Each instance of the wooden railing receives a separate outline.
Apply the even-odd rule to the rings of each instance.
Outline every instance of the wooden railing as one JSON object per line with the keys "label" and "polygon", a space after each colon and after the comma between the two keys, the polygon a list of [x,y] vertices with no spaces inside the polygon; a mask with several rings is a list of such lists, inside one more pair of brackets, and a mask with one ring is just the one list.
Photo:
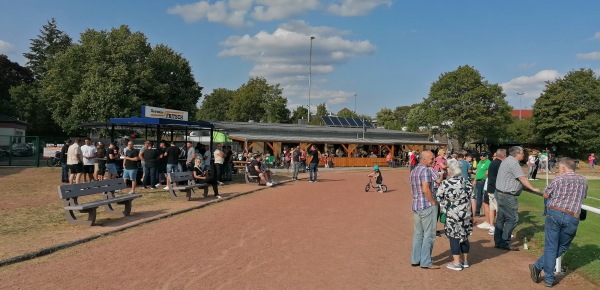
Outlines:
{"label": "wooden railing", "polygon": [[376,164],[382,167],[388,167],[388,163],[386,162],[385,158],[372,158],[366,157],[368,158],[348,157],[335,157],[333,161],[334,161],[334,166],[339,167],[371,167]]}

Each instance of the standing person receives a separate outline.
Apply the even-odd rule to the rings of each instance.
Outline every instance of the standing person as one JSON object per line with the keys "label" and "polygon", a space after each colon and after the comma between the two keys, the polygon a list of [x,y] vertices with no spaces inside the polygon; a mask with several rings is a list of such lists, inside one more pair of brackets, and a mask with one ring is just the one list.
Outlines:
{"label": "standing person", "polygon": [[459,271],[469,267],[468,258],[468,254],[470,250],[470,246],[468,238],[472,233],[472,216],[471,201],[473,194],[473,187],[469,180],[462,177],[462,168],[458,161],[454,160],[448,162],[448,168],[449,178],[443,181],[437,191],[436,197],[439,202],[441,212],[446,214],[445,233],[450,243],[450,250],[454,261],[445,265],[449,269]]}
{"label": "standing person", "polygon": [[[148,140],[145,140],[142,147],[139,151],[138,159],[141,160],[141,165],[143,174],[141,179],[142,181],[145,180],[145,177],[147,173],[147,168],[145,164],[145,161],[142,155],[145,151],[149,142]],[[128,150],[127,148],[123,150],[125,151],[124,152]],[[124,154],[125,156],[127,155],[125,154]]]}
{"label": "standing person", "polygon": [[96,176],[98,180],[104,180],[104,176],[106,171],[106,167],[107,159],[106,160],[107,155],[107,151],[105,148],[105,144],[101,143],[103,142],[98,142],[97,156],[96,160],[97,160],[98,167],[98,171],[96,172]]}
{"label": "standing person", "polygon": [[448,168],[446,157],[447,156],[446,151],[442,149],[438,151],[438,154],[436,158],[435,157],[434,165],[433,169],[437,172],[442,172],[442,175],[444,179],[447,175],[447,166]]}
{"label": "standing person", "polygon": [[187,141],[186,146],[187,146],[185,150],[186,150],[186,168],[183,170],[188,171],[193,171],[194,166],[194,162],[196,158],[196,154],[195,150],[192,145],[193,145],[192,141]]}
{"label": "standing person", "polygon": [[420,163],[411,171],[410,175],[411,189],[413,198],[412,202],[412,206],[414,221],[414,231],[412,244],[411,265],[420,267],[426,269],[439,269],[440,267],[433,264],[431,255],[436,234],[437,206],[432,191],[434,181],[431,168],[433,166],[434,154],[430,151],[423,151],[420,155]]}
{"label": "standing person", "polygon": [[210,170],[211,166],[211,161],[212,163],[211,157],[212,159],[212,154],[211,150],[210,145],[205,145],[205,150],[203,154],[199,156],[201,156],[203,160],[204,170]]}
{"label": "standing person", "polygon": [[171,173],[178,172],[179,162],[178,164],[178,159],[180,155],[181,151],[176,145],[176,144],[173,140],[170,145],[166,150],[165,155],[167,159],[166,174],[167,172],[167,186],[163,189],[167,190],[169,189],[170,183],[169,173]]}
{"label": "standing person", "polygon": [[393,155],[391,151],[389,151],[386,156],[386,161],[388,164],[390,168],[394,168],[395,167],[394,164],[394,159]]}
{"label": "standing person", "polygon": [[118,173],[116,165],[116,156],[118,156],[118,150],[115,150],[115,146],[114,143],[110,143],[106,153],[106,168],[108,172],[108,179],[118,178]]}
{"label": "standing person", "polygon": [[162,181],[163,179],[166,183],[166,175],[167,157],[166,153],[167,145],[166,141],[162,141],[159,143],[159,147],[155,150],[157,150],[157,184],[154,186],[158,187],[162,185]]}
{"label": "standing person", "polygon": [[310,158],[309,163],[309,182],[317,182],[317,175],[319,159],[320,152],[319,151],[315,145],[312,145],[311,148],[312,149],[308,151],[308,158]]}
{"label": "standing person", "polygon": [[532,153],[528,158],[527,164],[529,167],[529,171],[528,178],[530,180],[535,180],[537,172],[537,166],[538,160],[537,155],[537,151],[532,151]]}
{"label": "standing person", "polygon": [[486,222],[490,225],[488,231],[488,235],[494,235],[495,229],[496,213],[498,209],[497,203],[495,195],[496,187],[496,182],[499,168],[502,162],[507,156],[506,149],[498,149],[495,154],[496,158],[492,161],[488,169],[487,175],[488,177],[488,183],[486,191],[486,195],[488,195],[488,208],[489,206],[488,214],[486,214]]}
{"label": "standing person", "polygon": [[152,189],[156,189],[157,179],[157,173],[156,169],[157,169],[158,156],[157,152],[153,147],[152,142],[148,141],[146,144],[146,148],[141,156],[142,160],[145,164],[146,174],[144,174],[143,183],[144,188],[146,189],[149,187]]}
{"label": "standing person", "polygon": [[517,198],[521,193],[523,186],[535,192],[539,192],[539,189],[532,186],[523,172],[519,163],[519,161],[523,159],[524,155],[523,148],[519,146],[514,146],[509,149],[509,155],[500,165],[496,181],[496,199],[498,207],[498,215],[496,219],[494,238],[495,248],[506,250],[519,250],[510,247],[511,237],[513,231],[518,221],[518,202]]}
{"label": "standing person", "polygon": [[67,162],[67,159],[68,149],[71,144],[71,140],[66,140],[61,150],[60,161],[61,159],[62,172],[61,181],[64,183],[69,183],[69,170]]}
{"label": "standing person", "polygon": [[412,171],[417,165],[417,159],[416,152],[413,150],[409,152],[409,157],[410,171]]}
{"label": "standing person", "polygon": [[555,280],[555,276],[554,272],[556,264],[556,259],[566,252],[575,237],[580,219],[581,207],[583,200],[587,196],[588,184],[587,179],[580,175],[575,173],[576,165],[573,159],[567,158],[562,158],[558,163],[558,167],[559,173],[546,189],[544,193],[544,198],[547,199],[547,210],[544,228],[545,238],[544,251],[541,257],[533,264],[529,264],[530,274],[532,279],[535,283],[539,283],[539,275],[543,269],[544,272],[545,287],[553,287]]}
{"label": "standing person", "polygon": [[67,153],[67,162],[69,169],[70,173],[69,178],[69,183],[72,184],[76,183],[80,183],[80,180],[83,169],[82,158],[83,160],[81,149],[79,145],[82,141],[80,139],[76,139],[73,144],[69,146]]}
{"label": "standing person", "polygon": [[588,162],[590,170],[590,173],[595,173],[595,166],[597,162],[594,153],[591,153],[588,157]]}
{"label": "standing person", "polygon": [[295,150],[292,152],[293,158],[292,157],[293,171],[293,176],[292,180],[297,181],[298,179],[298,174],[302,165],[301,163],[301,159],[302,153],[300,149],[300,146],[297,146]]}
{"label": "standing person", "polygon": [[136,189],[138,168],[138,162],[140,154],[139,154],[138,150],[133,147],[133,141],[129,141],[127,144],[127,150],[124,149],[124,152],[126,152],[125,156],[123,160],[123,177],[124,181],[131,180],[131,190],[128,194],[134,194]]}
{"label": "standing person", "polygon": [[224,149],[225,157],[224,166],[223,181],[232,181],[233,163],[234,153],[232,150],[231,146],[225,146],[225,151]]}
{"label": "standing person", "polygon": [[94,181],[93,175],[94,173],[94,167],[95,159],[97,154],[97,150],[95,146],[91,145],[91,141],[90,138],[84,138],[84,145],[80,149],[82,153],[83,158],[82,163],[83,161],[83,172],[84,182],[88,182]]}
{"label": "standing person", "polygon": [[482,206],[483,200],[484,186],[486,178],[487,178],[486,173],[488,169],[491,162],[488,158],[487,152],[483,150],[480,154],[480,160],[477,165],[476,175],[474,184],[475,188],[475,208],[474,212],[475,216],[481,216],[480,210]]}
{"label": "standing person", "polygon": [[[222,144],[218,143],[220,144],[216,144],[216,148],[213,153],[214,161],[215,165],[214,167],[216,171],[216,172],[213,173],[219,185],[223,185],[223,179],[222,179],[224,171],[225,155],[225,154],[222,149]],[[205,165],[205,170],[207,170],[206,167]],[[209,164],[210,165],[210,161]],[[209,167],[210,170],[210,166]]]}
{"label": "standing person", "polygon": [[301,155],[300,159],[301,165],[301,173],[306,173],[307,165],[306,163],[307,159],[307,153],[305,149],[301,149]]}
{"label": "standing person", "polygon": [[461,174],[464,179],[470,181],[470,173],[469,175],[470,169],[470,163],[463,158],[466,157],[462,154],[458,154],[457,157],[461,170]]}

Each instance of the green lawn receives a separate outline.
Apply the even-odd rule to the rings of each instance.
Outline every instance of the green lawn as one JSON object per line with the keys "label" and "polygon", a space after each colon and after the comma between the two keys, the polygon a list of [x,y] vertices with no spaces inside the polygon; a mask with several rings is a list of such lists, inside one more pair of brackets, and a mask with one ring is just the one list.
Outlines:
{"label": "green lawn", "polygon": [[[597,282],[600,282],[600,215],[589,213],[587,219],[580,222],[577,235],[563,259],[563,266],[569,272],[576,271],[584,275]],[[519,198],[519,215],[520,219],[516,231],[516,237],[522,240],[525,236],[529,240],[530,250],[538,256],[543,252],[544,236],[543,197],[527,192],[523,192]],[[589,184],[588,196],[593,197],[600,198],[600,180],[591,180]],[[595,207],[600,208],[600,201],[587,198],[584,202],[584,204]],[[545,187],[545,180],[532,181],[532,185],[542,189]]]}

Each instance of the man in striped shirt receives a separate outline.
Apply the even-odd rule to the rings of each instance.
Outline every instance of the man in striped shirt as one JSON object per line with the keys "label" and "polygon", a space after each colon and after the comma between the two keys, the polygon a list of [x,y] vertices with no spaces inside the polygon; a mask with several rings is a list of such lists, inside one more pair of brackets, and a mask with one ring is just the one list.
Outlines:
{"label": "man in striped shirt", "polygon": [[543,197],[547,199],[547,211],[545,223],[545,237],[544,252],[540,258],[533,264],[529,265],[531,277],[535,283],[539,282],[539,276],[542,270],[544,271],[545,281],[545,286],[552,287],[555,281],[555,276],[554,271],[556,264],[556,258],[564,254],[575,237],[579,222],[583,199],[587,197],[588,183],[585,177],[575,173],[576,164],[571,158],[563,158],[558,162],[559,174],[546,189]]}
{"label": "man in striped shirt", "polygon": [[419,266],[425,269],[439,269],[440,267],[433,264],[431,256],[434,241],[436,234],[437,206],[432,193],[433,179],[433,175],[430,168],[433,165],[434,155],[431,151],[423,151],[420,155],[420,163],[411,171],[410,176],[411,188],[413,197],[412,206],[414,221],[414,230],[412,246],[411,265],[415,267]]}

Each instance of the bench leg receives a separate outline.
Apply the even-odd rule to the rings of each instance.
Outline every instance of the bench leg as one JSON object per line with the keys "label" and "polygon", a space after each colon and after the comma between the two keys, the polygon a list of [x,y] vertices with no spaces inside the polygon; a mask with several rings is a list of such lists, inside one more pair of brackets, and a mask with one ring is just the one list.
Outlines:
{"label": "bench leg", "polygon": [[75,216],[73,211],[71,210],[65,210],[65,214],[68,222],[72,224],[76,224],[83,225],[91,226],[94,225],[96,218],[96,212],[97,208],[91,208],[93,209],[89,209],[85,210],[79,212],[83,213],[87,213],[88,215],[87,220],[80,220]]}
{"label": "bench leg", "polygon": [[115,209],[115,207],[111,204],[104,205],[105,212],[108,214],[115,215],[127,216],[130,215],[131,211],[132,200],[126,200],[128,201],[119,202],[116,204],[124,205],[124,209],[122,211]]}
{"label": "bench leg", "polygon": [[[126,200],[128,201],[119,202],[118,204],[124,205],[124,208],[122,212],[123,216],[129,216],[131,213],[132,204],[132,200]],[[120,212],[115,212],[118,213]]]}
{"label": "bench leg", "polygon": [[168,192],[170,193],[172,199],[175,200],[187,200],[189,201],[191,197],[191,192],[187,191],[184,192],[186,192],[186,196],[179,195],[179,197],[173,188],[169,188]]}

